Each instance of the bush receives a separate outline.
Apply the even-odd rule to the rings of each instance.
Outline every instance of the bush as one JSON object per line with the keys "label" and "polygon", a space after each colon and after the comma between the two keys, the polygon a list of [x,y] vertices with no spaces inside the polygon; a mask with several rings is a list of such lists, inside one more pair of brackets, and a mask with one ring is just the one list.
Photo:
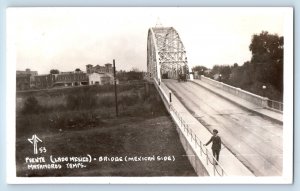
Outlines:
{"label": "bush", "polygon": [[25,114],[32,114],[41,112],[43,108],[38,102],[38,100],[33,96],[31,96],[27,98],[24,104],[24,106],[22,110],[22,113]]}

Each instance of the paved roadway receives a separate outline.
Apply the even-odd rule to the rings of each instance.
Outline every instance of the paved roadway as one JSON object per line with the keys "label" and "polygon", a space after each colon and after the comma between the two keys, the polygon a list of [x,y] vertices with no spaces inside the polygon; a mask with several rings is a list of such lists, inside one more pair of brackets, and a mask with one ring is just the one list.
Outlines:
{"label": "paved roadway", "polygon": [[191,82],[178,82],[175,80],[164,80],[163,82],[168,86],[194,116],[207,128],[212,132],[213,129],[218,129],[224,145],[235,154],[240,161],[245,165],[257,176],[281,176],[283,163],[282,158],[282,125],[278,124],[246,110],[228,101],[198,85]]}

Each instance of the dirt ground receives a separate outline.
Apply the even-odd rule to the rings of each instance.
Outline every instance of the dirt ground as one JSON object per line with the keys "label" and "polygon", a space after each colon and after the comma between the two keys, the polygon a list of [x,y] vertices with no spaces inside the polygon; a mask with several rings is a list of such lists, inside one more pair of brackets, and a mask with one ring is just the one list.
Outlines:
{"label": "dirt ground", "polygon": [[[71,131],[69,130],[51,134],[39,134],[39,138],[44,141],[37,147],[43,146],[47,149],[46,153],[38,154],[39,157],[44,156],[47,164],[50,162],[49,158],[50,154],[54,157],[63,156],[69,157],[74,156],[85,156],[88,154],[98,159],[89,163],[84,163],[87,167],[70,169],[66,167],[67,162],[61,162],[62,169],[40,170],[27,170],[27,164],[24,158],[29,157],[35,157],[38,155],[27,155],[32,152],[32,147],[28,141],[20,138],[17,141],[17,158],[17,176],[196,176],[195,172],[190,164],[183,148],[180,142],[175,126],[169,116],[160,116],[147,119],[140,117],[124,117],[109,119],[103,126],[90,129]],[[147,157],[154,156],[155,161],[124,161],[125,156],[130,157]],[[105,161],[99,162],[99,157],[116,158],[121,158],[124,160],[119,162]],[[161,161],[156,160],[163,157],[170,156],[173,160]]]}

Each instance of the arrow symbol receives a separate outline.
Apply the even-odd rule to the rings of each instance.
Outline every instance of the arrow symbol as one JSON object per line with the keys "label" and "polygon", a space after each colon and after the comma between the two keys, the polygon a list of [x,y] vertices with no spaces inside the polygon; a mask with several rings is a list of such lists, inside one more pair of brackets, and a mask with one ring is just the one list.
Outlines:
{"label": "arrow symbol", "polygon": [[32,145],[33,143],[34,149],[34,154],[38,154],[37,145],[38,142],[42,142],[42,140],[37,137],[35,133],[30,140],[29,138],[28,140]]}

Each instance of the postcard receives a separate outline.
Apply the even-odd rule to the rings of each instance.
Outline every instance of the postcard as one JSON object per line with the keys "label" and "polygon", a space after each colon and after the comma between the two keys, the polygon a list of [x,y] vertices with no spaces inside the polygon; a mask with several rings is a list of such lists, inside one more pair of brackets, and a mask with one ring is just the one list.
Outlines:
{"label": "postcard", "polygon": [[293,8],[289,7],[231,7],[72,7],[9,7],[7,11],[7,123],[7,182],[11,184],[146,184],[292,184],[293,178]]}

